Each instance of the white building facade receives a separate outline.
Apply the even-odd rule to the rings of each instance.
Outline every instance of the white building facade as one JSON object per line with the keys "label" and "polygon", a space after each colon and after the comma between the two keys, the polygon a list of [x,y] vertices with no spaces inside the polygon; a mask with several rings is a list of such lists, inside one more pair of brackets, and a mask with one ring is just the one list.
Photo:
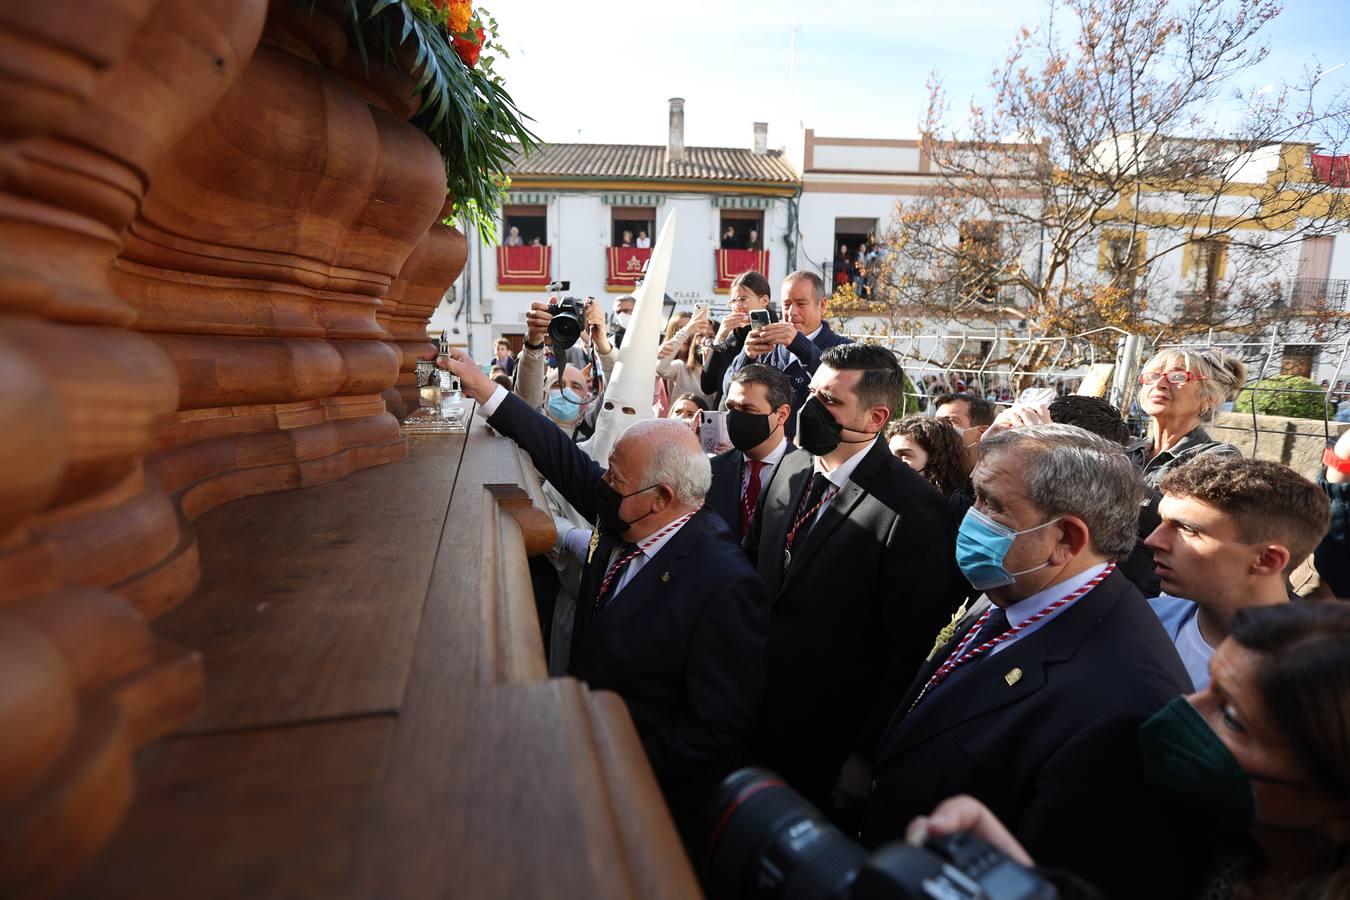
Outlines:
{"label": "white building facade", "polygon": [[665,145],[550,144],[510,170],[511,187],[500,217],[500,235],[495,245],[470,232],[469,257],[463,274],[430,323],[431,332],[446,331],[451,343],[467,345],[473,353],[485,354],[503,336],[517,349],[525,331],[525,314],[531,302],[547,299],[549,282],[570,281],[565,295],[599,300],[610,314],[614,300],[631,293],[642,265],[671,211],[677,213],[677,237],[667,292],[679,312],[701,303],[724,307],[729,279],[747,268],[762,268],[772,284],[778,284],[796,262],[796,218],[801,179],[782,151],[767,148],[767,126],[756,122],[749,148],[684,147],[683,140],[683,101],[671,100],[671,130]]}

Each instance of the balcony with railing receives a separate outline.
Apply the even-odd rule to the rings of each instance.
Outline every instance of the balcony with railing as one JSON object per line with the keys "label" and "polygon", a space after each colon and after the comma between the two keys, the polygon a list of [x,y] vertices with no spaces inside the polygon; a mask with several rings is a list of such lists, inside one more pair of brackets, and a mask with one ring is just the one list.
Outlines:
{"label": "balcony with railing", "polygon": [[1347,309],[1347,300],[1350,296],[1350,279],[1294,278],[1286,285],[1283,298],[1291,309],[1326,309],[1342,311]]}
{"label": "balcony with railing", "polygon": [[652,251],[648,248],[626,247],[606,247],[606,288],[612,292],[623,291],[632,291],[644,276]]}
{"label": "balcony with railing", "polygon": [[551,246],[502,246],[497,248],[497,283],[500,290],[534,290],[546,286],[552,281],[551,272]]}
{"label": "balcony with railing", "polygon": [[715,254],[716,275],[714,289],[718,293],[728,293],[735,278],[748,271],[755,271],[768,277],[770,252],[765,250],[727,249],[716,249]]}

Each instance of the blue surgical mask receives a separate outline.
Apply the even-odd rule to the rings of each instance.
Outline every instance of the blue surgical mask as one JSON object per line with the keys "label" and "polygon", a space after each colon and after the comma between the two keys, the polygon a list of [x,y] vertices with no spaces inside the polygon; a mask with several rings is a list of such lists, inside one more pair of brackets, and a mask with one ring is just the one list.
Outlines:
{"label": "blue surgical mask", "polygon": [[550,390],[546,405],[546,410],[550,418],[561,424],[574,424],[581,416],[586,404],[581,401],[573,391],[555,388]]}
{"label": "blue surgical mask", "polygon": [[1062,516],[1023,531],[1016,531],[991,519],[973,506],[967,512],[961,524],[956,541],[956,560],[960,569],[975,589],[984,591],[1012,584],[1016,577],[1047,567],[1049,562],[1018,572],[1010,572],[1003,566],[1006,556],[1017,536],[1041,529],[1057,522]]}

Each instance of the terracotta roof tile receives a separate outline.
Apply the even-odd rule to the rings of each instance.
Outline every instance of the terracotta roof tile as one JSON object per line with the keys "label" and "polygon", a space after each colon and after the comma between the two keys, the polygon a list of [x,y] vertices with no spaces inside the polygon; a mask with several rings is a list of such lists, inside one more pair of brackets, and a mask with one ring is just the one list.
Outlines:
{"label": "terracotta roof tile", "polygon": [[672,164],[666,161],[666,147],[656,145],[594,144],[557,143],[544,145],[527,159],[518,161],[507,170],[511,176],[535,176],[713,181],[723,180],[761,182],[771,184],[797,184],[801,178],[780,149],[761,155],[742,148],[686,147],[686,161]]}

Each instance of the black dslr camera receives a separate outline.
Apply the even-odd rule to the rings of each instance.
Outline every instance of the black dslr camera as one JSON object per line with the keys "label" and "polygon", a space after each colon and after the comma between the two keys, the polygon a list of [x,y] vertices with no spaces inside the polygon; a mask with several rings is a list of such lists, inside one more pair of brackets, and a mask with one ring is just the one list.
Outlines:
{"label": "black dslr camera", "polygon": [[[572,347],[579,339],[584,328],[585,309],[588,302],[575,297],[566,297],[558,302],[550,302],[549,311],[552,315],[548,328],[548,334],[556,352],[564,351]],[[571,282],[561,281],[549,285],[549,290],[568,290]]]}
{"label": "black dslr camera", "polygon": [[718,789],[713,827],[702,860],[705,887],[713,900],[744,898],[819,900],[1056,900],[1059,895],[1054,885],[973,835],[960,833],[928,842],[922,849],[897,841],[870,854],[832,826],[812,806],[774,774],[759,768],[744,768],[730,775]]}

